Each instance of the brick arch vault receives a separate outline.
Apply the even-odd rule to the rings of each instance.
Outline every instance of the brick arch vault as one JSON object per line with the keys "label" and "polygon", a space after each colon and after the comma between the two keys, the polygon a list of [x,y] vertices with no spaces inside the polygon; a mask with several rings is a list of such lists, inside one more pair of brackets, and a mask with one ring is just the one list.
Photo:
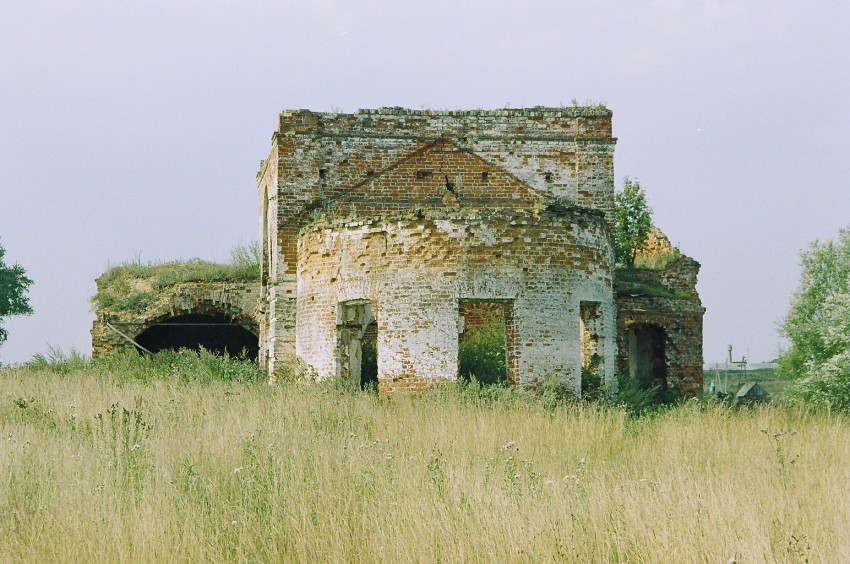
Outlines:
{"label": "brick arch vault", "polygon": [[139,345],[154,353],[164,350],[175,350],[183,348],[194,350],[204,349],[215,353],[244,356],[253,360],[257,360],[259,348],[258,325],[251,318],[229,307],[221,307],[225,304],[206,301],[198,303],[188,311],[178,311],[176,315],[170,312],[159,316],[140,328],[134,339]]}
{"label": "brick arch vault", "polygon": [[210,283],[200,285],[187,285],[161,297],[155,306],[144,310],[116,312],[99,310],[92,331],[94,357],[114,351],[145,350],[155,353],[162,350],[186,348],[196,350],[202,348],[218,353],[226,353],[233,356],[242,354],[256,361],[259,355],[259,326],[256,308],[257,288],[253,285],[233,285],[213,287]]}

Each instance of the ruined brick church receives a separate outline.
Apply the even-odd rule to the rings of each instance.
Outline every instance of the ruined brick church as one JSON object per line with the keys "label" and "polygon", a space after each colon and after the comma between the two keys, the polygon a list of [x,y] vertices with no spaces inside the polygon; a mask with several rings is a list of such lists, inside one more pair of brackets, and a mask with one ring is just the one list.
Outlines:
{"label": "ruined brick church", "polygon": [[372,351],[370,373],[381,394],[413,390],[458,378],[460,345],[484,312],[502,327],[507,384],[534,389],[545,378],[556,378],[578,395],[589,372],[613,389],[618,371],[688,394],[700,392],[702,379],[702,306],[695,288],[699,264],[677,251],[656,231],[651,250],[673,257],[657,268],[618,270],[613,252],[614,188],[612,112],[600,106],[461,111],[417,111],[395,108],[363,110],[350,114],[283,111],[272,139],[271,152],[257,174],[261,239],[260,283],[190,285],[170,290],[169,298],[128,313],[99,311],[93,332],[95,354],[140,344],[158,326],[183,316],[218,314],[246,330],[257,357],[275,379],[299,363],[318,379],[341,378],[357,383],[365,378],[367,349]]}

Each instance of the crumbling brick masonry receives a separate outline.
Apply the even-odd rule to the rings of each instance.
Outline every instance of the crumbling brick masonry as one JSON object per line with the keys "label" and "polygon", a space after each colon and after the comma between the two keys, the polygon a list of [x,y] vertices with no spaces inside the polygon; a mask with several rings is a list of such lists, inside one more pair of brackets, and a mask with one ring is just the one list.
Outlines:
{"label": "crumbling brick masonry", "polygon": [[[486,111],[415,111],[390,107],[347,114],[284,111],[272,139],[271,151],[257,174],[261,233],[260,283],[179,285],[162,294],[155,303],[119,311],[101,306],[93,331],[94,354],[136,346],[129,342],[137,337],[160,348],[189,345],[225,347],[231,337],[217,335],[215,326],[239,324],[259,346],[254,350],[273,380],[300,365],[318,379],[343,378],[355,385],[374,379],[381,394],[416,390],[459,378],[459,356],[479,325],[496,323],[507,384],[534,389],[546,378],[556,378],[577,395],[590,384],[616,390],[618,371],[647,384],[695,394],[701,386],[703,308],[695,287],[699,264],[672,248],[658,231],[648,252],[652,269],[617,270],[613,251],[614,191],[612,112],[602,107],[539,108]],[[205,326],[197,344],[187,326]],[[179,343],[170,340],[180,330]]]}
{"label": "crumbling brick masonry", "polygon": [[[339,377],[359,380],[364,339],[370,334],[376,339],[378,388],[382,394],[416,389],[457,378],[459,335],[464,331],[463,306],[473,302],[497,303],[504,317],[507,382],[533,388],[545,377],[555,377],[580,394],[582,369],[590,366],[609,387],[616,387],[618,319],[614,288],[616,274],[612,244],[614,184],[611,112],[605,108],[578,107],[479,111],[416,111],[388,108],[343,114],[283,111],[269,157],[261,163],[258,180],[262,233],[261,299],[262,313],[260,355],[273,377],[298,357],[321,379]],[[664,316],[640,321],[668,332],[675,324]],[[701,347],[687,356],[688,365],[701,365]],[[627,296],[634,320],[641,296]]]}

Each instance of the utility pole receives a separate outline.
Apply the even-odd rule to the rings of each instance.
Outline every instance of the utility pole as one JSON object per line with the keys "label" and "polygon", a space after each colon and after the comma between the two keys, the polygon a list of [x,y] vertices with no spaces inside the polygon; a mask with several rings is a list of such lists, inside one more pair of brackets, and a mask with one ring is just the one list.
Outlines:
{"label": "utility pole", "polygon": [[739,372],[738,381],[736,382],[740,388],[741,380],[740,372],[746,371],[747,361],[747,357],[743,356],[740,361],[734,361],[732,354],[733,346],[728,344],[728,355],[726,361],[726,369],[724,391],[728,394],[728,372],[730,364],[737,365]]}

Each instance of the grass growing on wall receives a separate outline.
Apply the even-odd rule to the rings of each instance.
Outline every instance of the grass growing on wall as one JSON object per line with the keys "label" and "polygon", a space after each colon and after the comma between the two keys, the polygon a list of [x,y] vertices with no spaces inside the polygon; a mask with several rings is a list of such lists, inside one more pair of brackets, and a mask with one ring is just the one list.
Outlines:
{"label": "grass growing on wall", "polygon": [[642,269],[663,270],[682,256],[681,252],[677,249],[671,247],[669,250],[657,252],[650,254],[639,254],[635,259],[635,268]]}
{"label": "grass growing on wall", "polygon": [[259,280],[259,250],[256,244],[238,245],[231,251],[231,262],[226,264],[194,259],[186,261],[155,262],[146,264],[136,263],[127,263],[112,267],[97,279],[97,293],[90,299],[94,306],[115,311],[144,309],[154,304],[157,299],[157,292],[180,283],[189,282],[249,282]]}
{"label": "grass growing on wall", "polygon": [[693,297],[691,294],[680,290],[672,290],[660,284],[650,284],[637,278],[637,272],[641,269],[617,268],[615,290],[618,294],[629,295],[638,295],[678,299],[685,299]]}
{"label": "grass growing on wall", "polygon": [[[215,378],[216,370],[199,360],[144,360],[137,356],[117,357],[111,365],[76,358],[1,370],[0,384],[0,561],[425,561],[724,562],[733,556],[740,562],[850,561],[850,506],[844,502],[850,461],[850,423],[838,416],[771,405],[742,410],[692,401],[635,418],[624,410],[579,402],[550,404],[513,395],[489,400],[452,388],[420,397],[393,397],[390,401],[328,385],[281,384],[271,387],[254,378]],[[211,377],[190,378],[194,371]]]}

